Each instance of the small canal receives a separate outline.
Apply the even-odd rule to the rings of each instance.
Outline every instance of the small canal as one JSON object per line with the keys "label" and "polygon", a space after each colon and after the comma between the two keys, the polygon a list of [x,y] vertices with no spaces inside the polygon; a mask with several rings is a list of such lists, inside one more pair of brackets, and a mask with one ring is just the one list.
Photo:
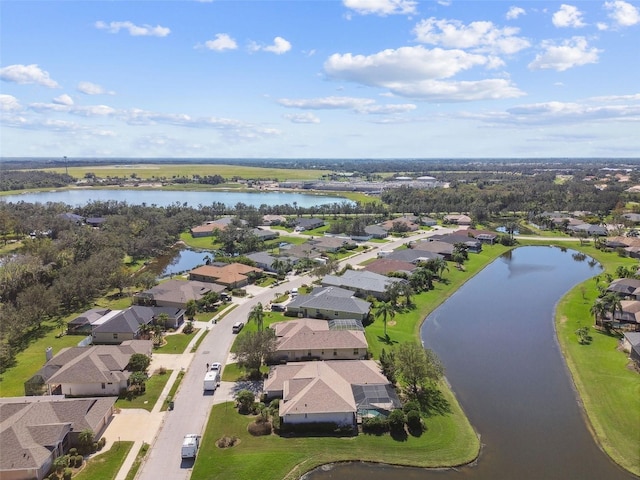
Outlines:
{"label": "small canal", "polygon": [[[306,480],[402,479],[545,480],[618,480],[638,478],[617,467],[599,448],[590,434],[568,371],[558,346],[554,328],[554,309],[560,298],[575,285],[599,273],[602,267],[574,251],[552,247],[520,247],[500,257],[468,282],[425,320],[421,333],[425,346],[434,350],[443,362],[447,377],[470,421],[481,436],[483,448],[476,465],[446,470],[434,470],[353,463],[320,469],[307,475]],[[585,317],[584,324],[589,326],[593,319]]]}

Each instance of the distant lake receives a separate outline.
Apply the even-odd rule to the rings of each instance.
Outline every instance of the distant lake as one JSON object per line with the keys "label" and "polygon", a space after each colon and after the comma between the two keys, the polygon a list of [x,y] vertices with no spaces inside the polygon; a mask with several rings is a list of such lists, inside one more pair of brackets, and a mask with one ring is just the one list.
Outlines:
{"label": "distant lake", "polygon": [[196,209],[199,205],[207,206],[217,202],[221,202],[230,207],[240,203],[257,207],[264,204],[269,206],[282,205],[291,205],[295,203],[300,207],[306,208],[319,205],[345,202],[354,203],[342,197],[286,192],[273,192],[204,191],[121,189],[100,189],[88,188],[54,191],[49,191],[14,195],[0,196],[0,201],[36,203],[60,202],[74,207],[84,205],[92,201],[111,201],[126,202],[131,205],[143,205],[165,207],[176,203],[185,204]]}

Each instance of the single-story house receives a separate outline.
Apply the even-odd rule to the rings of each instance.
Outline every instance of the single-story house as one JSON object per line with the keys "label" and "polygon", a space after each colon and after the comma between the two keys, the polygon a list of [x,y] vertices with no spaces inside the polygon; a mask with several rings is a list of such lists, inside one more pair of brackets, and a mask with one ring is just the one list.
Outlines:
{"label": "single-story house", "polygon": [[89,217],[85,219],[85,223],[90,226],[97,228],[102,226],[106,221],[107,219],[104,217]]}
{"label": "single-story house", "polygon": [[630,360],[634,362],[637,367],[640,367],[640,332],[625,332],[622,341],[622,347],[625,352],[629,353]]}
{"label": "single-story house", "polygon": [[[206,222],[198,226],[193,227],[189,230],[192,236],[193,237],[213,236],[216,230],[224,231],[227,227],[235,217],[222,217],[222,218],[211,221]],[[244,226],[248,223],[244,220],[239,220]]]}
{"label": "single-story house", "polygon": [[398,278],[392,278],[372,272],[364,271],[347,270],[342,276],[330,275],[326,275],[321,282],[323,286],[334,286],[343,288],[354,292],[359,296],[365,298],[370,295],[378,299],[386,300],[388,296],[387,291],[388,286],[394,283],[405,282],[405,280]]}
{"label": "single-story house", "polygon": [[354,296],[354,292],[350,290],[337,287],[315,287],[309,295],[298,295],[287,304],[287,313],[298,316],[325,319],[336,319],[334,318],[365,320],[368,316],[371,305],[370,303]]}
{"label": "single-story house", "polygon": [[140,353],[148,356],[152,355],[152,342],[148,340],[132,340],[124,342],[120,345],[101,345],[85,347],[72,347],[63,349],[46,363],[38,372],[25,383],[25,395],[41,395],[45,393],[59,393],[69,396],[117,396],[128,387],[128,380],[131,372],[125,370],[133,353]]}
{"label": "single-story house", "polygon": [[155,314],[153,308],[139,305],[135,305],[124,310],[120,311],[115,315],[110,317],[107,321],[95,323],[91,333],[94,344],[119,344],[127,340],[134,340],[139,339],[142,325],[150,325],[154,322]]}
{"label": "single-story house", "polygon": [[255,263],[257,267],[265,271],[272,272],[276,272],[276,268],[274,268],[274,262],[279,261],[288,263],[293,266],[300,260],[298,258],[291,256],[276,256],[269,254],[265,252],[254,252],[256,253],[247,254],[246,257],[250,259]]}
{"label": "single-story house", "polygon": [[388,235],[388,231],[381,226],[379,225],[370,225],[365,227],[365,233],[373,238],[378,239],[383,239],[387,237]]}
{"label": "single-story house", "polygon": [[311,217],[313,218],[297,218],[292,222],[295,227],[295,231],[303,231],[312,230],[324,226],[325,224],[324,220],[319,218]]}
{"label": "single-story house", "polygon": [[264,215],[262,221],[262,225],[268,226],[273,225],[283,225],[287,223],[287,218],[281,215]]}
{"label": "single-story house", "polygon": [[250,283],[250,276],[261,276],[262,270],[258,268],[238,263],[231,263],[223,266],[213,265],[207,265],[201,266],[189,272],[189,279],[194,280],[221,284],[229,288],[239,288],[245,286]]}
{"label": "single-story house", "polygon": [[364,334],[364,327],[359,330],[341,329],[331,329],[328,321],[306,318],[270,324],[270,328],[274,329],[278,340],[278,344],[274,356],[275,361],[321,360],[358,360],[367,358],[368,344]]}
{"label": "single-story house", "polygon": [[431,239],[433,241],[439,241],[451,244],[451,245],[462,244],[466,246],[468,251],[474,253],[478,253],[482,251],[482,242],[466,234],[462,233],[452,233],[454,234],[436,235],[432,236]]}
{"label": "single-story house", "polygon": [[418,230],[420,226],[412,220],[405,217],[399,217],[394,219],[388,220],[380,224],[381,227],[387,231],[391,231],[395,230],[396,225],[401,224],[405,229],[405,231],[414,231]]}
{"label": "single-story house", "polygon": [[492,245],[495,243],[498,237],[498,234],[487,230],[481,230],[469,229],[465,230],[455,233],[461,234],[465,234],[474,238],[482,243]]}
{"label": "single-story house", "polygon": [[634,223],[640,223],[640,214],[636,213],[625,213],[627,214],[623,214],[622,217],[627,220]]}
{"label": "single-story house", "polygon": [[[613,317],[613,322],[637,331],[640,330],[640,301],[636,300],[621,300],[620,303],[621,309],[616,311]],[[608,315],[609,321],[611,318],[610,312]]]}
{"label": "single-story house", "polygon": [[413,244],[411,248],[412,250],[426,253],[429,252],[440,255],[447,260],[451,260],[454,250],[454,245],[446,242],[435,240],[428,240],[424,241],[420,241]]}
{"label": "single-story house", "polygon": [[[364,268],[364,270],[387,276],[389,273],[396,272],[411,274],[411,272],[417,268],[415,264],[407,261],[396,260],[387,256],[386,258],[379,258],[368,264]],[[411,250],[400,250],[400,252],[404,251],[408,251],[412,253],[416,253]]]}
{"label": "single-story house", "polygon": [[586,223],[581,223],[577,225],[571,225],[566,228],[572,232],[577,234],[581,233],[585,233],[589,236],[608,236],[608,231],[604,226],[598,225],[594,225]]}
{"label": "single-story house", "polygon": [[71,447],[79,446],[79,434],[86,429],[92,431],[96,441],[102,436],[113,415],[116,397],[69,399],[57,396],[0,398],[0,478],[8,480],[43,480],[52,467],[55,459],[67,453]]}
{"label": "single-story house", "polygon": [[[383,257],[388,260],[393,260],[403,262],[407,262],[416,265],[421,262],[425,262],[437,258],[445,258],[445,255],[421,249],[413,249],[395,250]],[[383,272],[375,272],[379,274]],[[365,270],[369,270],[366,267]]]}
{"label": "single-story house", "polygon": [[106,308],[94,308],[84,312],[74,319],[67,323],[67,334],[74,335],[90,335],[95,324],[112,311]]}
{"label": "single-story house", "polygon": [[330,422],[340,426],[356,426],[358,419],[374,411],[379,414],[386,415],[394,409],[402,407],[395,391],[381,371],[377,363],[371,360],[334,360],[322,361],[289,363],[272,367],[263,387],[267,398],[281,398],[279,413],[283,426],[308,423]]}
{"label": "single-story house", "polygon": [[258,228],[251,229],[251,233],[256,236],[261,240],[266,241],[275,239],[279,237],[279,232],[275,230],[266,230]]}
{"label": "single-story house", "polygon": [[346,248],[355,247],[356,245],[351,239],[343,237],[323,236],[308,241],[315,249],[321,252],[326,252],[333,253],[337,252],[340,248]]}
{"label": "single-story house", "polygon": [[134,294],[133,299],[134,303],[141,305],[165,307],[185,308],[188,301],[193,300],[198,301],[210,292],[220,293],[226,289],[225,286],[214,283],[189,280],[183,280],[171,279],[157,285],[148,290]]}
{"label": "single-story house", "polygon": [[470,225],[472,222],[471,218],[467,215],[463,214],[448,214],[450,215],[445,215],[443,219],[445,223],[460,225]]}
{"label": "single-story house", "polygon": [[619,278],[612,281],[607,288],[607,291],[615,293],[622,298],[627,299],[634,299],[638,300],[640,295],[640,279],[630,278]]}
{"label": "single-story house", "polygon": [[424,217],[420,217],[419,222],[420,220],[421,225],[428,226],[433,226],[437,225],[437,220],[427,216],[422,216]]}

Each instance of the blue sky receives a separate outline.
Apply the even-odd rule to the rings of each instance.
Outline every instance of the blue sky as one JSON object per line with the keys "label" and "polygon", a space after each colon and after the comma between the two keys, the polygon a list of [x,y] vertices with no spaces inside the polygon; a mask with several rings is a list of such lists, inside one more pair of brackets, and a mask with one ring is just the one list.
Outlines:
{"label": "blue sky", "polygon": [[0,155],[8,157],[44,157],[381,158],[640,157],[640,2],[624,0],[566,2],[526,1],[299,0],[127,1],[44,1],[0,0]]}

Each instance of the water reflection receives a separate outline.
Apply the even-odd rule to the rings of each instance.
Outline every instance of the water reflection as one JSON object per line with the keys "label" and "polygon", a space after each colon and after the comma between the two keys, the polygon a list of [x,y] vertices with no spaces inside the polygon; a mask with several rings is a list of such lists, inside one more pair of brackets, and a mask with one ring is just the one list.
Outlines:
{"label": "water reflection", "polygon": [[422,340],[439,355],[446,369],[446,375],[471,422],[482,437],[483,449],[476,466],[451,470],[434,470],[358,464],[343,464],[329,470],[312,472],[307,479],[351,480],[468,478],[476,480],[512,479],[522,480],[575,479],[612,480],[637,478],[618,467],[599,449],[588,430],[555,336],[553,317],[556,302],[572,286],[599,273],[601,269],[597,263],[578,261],[559,248],[537,247],[521,247],[490,265],[468,282],[427,318],[422,328]]}
{"label": "water reflection", "polygon": [[169,253],[157,257],[148,265],[147,269],[156,275],[160,278],[166,278],[171,276],[184,274],[197,267],[206,263],[207,259],[212,256],[212,252],[206,250],[200,251],[185,249],[174,248]]}

